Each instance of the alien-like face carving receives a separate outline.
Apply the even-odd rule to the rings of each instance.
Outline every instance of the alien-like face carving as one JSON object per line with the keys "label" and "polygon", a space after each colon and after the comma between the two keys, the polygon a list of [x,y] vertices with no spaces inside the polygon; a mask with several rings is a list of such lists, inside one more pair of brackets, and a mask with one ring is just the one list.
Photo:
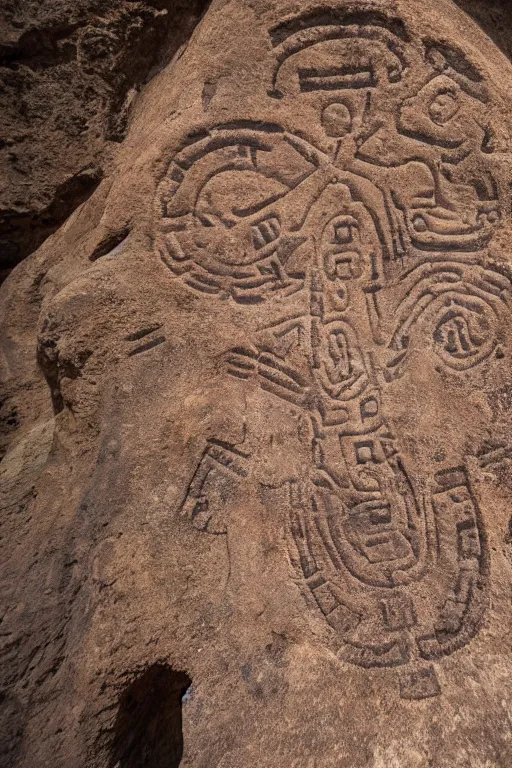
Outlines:
{"label": "alien-like face carving", "polygon": [[463,93],[460,87],[450,78],[444,75],[439,75],[428,82],[415,97],[405,100],[400,110],[400,125],[402,130],[415,137],[432,141],[441,146],[460,146],[468,137],[468,130],[474,118],[474,100],[469,96]]}
{"label": "alien-like face carving", "polygon": [[[504,181],[490,150],[485,89],[469,65],[458,69],[459,58],[430,45],[422,59],[406,50],[405,39],[372,16],[366,25],[339,22],[276,36],[277,68],[270,94],[292,109],[300,102],[316,119],[311,141],[273,124],[242,122],[218,126],[176,155],[159,187],[157,250],[164,264],[196,294],[248,308],[247,343],[224,351],[225,371],[243,387],[250,381],[297,416],[305,458],[273,485],[277,510],[286,516],[290,559],[310,601],[333,628],[340,658],[364,667],[404,665],[414,659],[429,663],[465,645],[477,631],[485,609],[489,564],[482,519],[471,481],[471,469],[508,455],[505,413],[498,413],[489,388],[504,377],[509,350],[511,281],[507,267],[490,256],[489,245],[500,222]],[[182,508],[199,528],[219,532],[217,502],[234,475],[261,480],[258,443],[249,426],[244,445],[230,445],[221,437],[208,443]],[[440,692],[432,667],[426,666],[401,690],[404,697],[421,698]]]}

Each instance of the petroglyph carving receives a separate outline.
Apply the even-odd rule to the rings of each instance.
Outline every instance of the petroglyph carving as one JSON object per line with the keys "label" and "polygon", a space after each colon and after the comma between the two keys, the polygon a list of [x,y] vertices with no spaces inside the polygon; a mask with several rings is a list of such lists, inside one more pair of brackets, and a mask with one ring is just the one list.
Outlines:
{"label": "petroglyph carving", "polygon": [[[333,11],[289,19],[269,32],[276,62],[268,95],[291,113],[298,102],[318,117],[310,138],[272,123],[244,121],[216,126],[193,138],[174,157],[158,188],[156,248],[165,266],[194,293],[261,311],[259,327],[244,345],[224,351],[224,372],[244,385],[251,381],[307,422],[309,458],[302,471],[275,490],[286,510],[290,559],[307,598],[334,630],[340,659],[366,668],[414,665],[399,680],[403,699],[427,698],[441,692],[434,669],[427,664],[464,646],[479,630],[487,600],[489,561],[483,523],[464,454],[444,465],[433,464],[427,477],[418,473],[402,449],[403,437],[384,407],[387,388],[407,374],[411,358],[422,353],[446,377],[475,377],[505,356],[511,285],[507,270],[492,260],[488,248],[510,203],[510,189],[500,165],[507,139],[494,125],[492,102],[483,76],[461,51],[430,39],[413,42],[401,20],[380,14]],[[236,446],[208,443],[181,509],[200,529],[225,531],[220,508],[231,486],[251,476],[251,456]],[[477,459],[482,467],[508,457],[509,447],[483,448]]]}

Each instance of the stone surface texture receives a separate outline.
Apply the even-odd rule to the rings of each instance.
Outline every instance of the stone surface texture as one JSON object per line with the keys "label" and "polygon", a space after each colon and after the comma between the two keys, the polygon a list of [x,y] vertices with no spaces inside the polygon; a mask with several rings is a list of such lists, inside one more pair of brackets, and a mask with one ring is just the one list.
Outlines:
{"label": "stone surface texture", "polygon": [[511,702],[512,458],[511,299],[512,65],[471,17],[449,0],[214,0],[183,53],[158,71],[132,105],[128,132],[94,192],[38,250],[13,270],[1,292],[3,456],[0,466],[2,521],[2,764],[19,768],[122,768],[180,766],[196,768],[509,768],[512,763]]}
{"label": "stone surface texture", "polygon": [[203,0],[61,0],[54,2],[34,0],[3,0],[0,24],[0,277],[33,251],[94,191],[103,176],[108,174],[112,158],[125,134],[132,105],[147,79],[168,63],[187,40],[207,3]]}

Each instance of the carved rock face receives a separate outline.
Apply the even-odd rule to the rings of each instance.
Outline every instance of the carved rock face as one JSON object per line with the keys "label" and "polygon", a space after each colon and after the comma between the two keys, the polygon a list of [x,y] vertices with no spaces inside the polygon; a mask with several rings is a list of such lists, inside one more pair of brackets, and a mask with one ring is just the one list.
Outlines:
{"label": "carved rock face", "polygon": [[[39,272],[43,292],[37,352],[57,411],[53,463],[38,481],[33,514],[49,503],[57,519],[47,532],[73,566],[65,580],[57,563],[47,598],[57,615],[67,607],[70,617],[58,675],[45,686],[72,706],[66,738],[46,737],[60,755],[74,748],[89,765],[108,765],[119,690],[143,668],[164,662],[190,676],[194,693],[184,706],[184,764],[193,766],[504,766],[510,763],[509,597],[512,572],[509,533],[511,386],[510,158],[508,65],[487,39],[456,10],[439,1],[430,10],[410,3],[286,3],[235,2],[215,4],[186,55],[150,85],[113,178],[39,255],[11,290],[26,290]],[[29,765],[35,750],[33,726],[45,713],[46,700],[31,708],[25,748]],[[61,690],[73,657],[77,693]]]}

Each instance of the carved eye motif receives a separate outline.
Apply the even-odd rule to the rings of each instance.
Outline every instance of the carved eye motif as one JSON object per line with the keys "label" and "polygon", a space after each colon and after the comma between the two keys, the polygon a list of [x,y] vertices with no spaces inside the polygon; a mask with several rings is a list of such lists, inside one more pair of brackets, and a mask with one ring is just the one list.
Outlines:
{"label": "carved eye motif", "polygon": [[438,125],[442,126],[449,122],[457,113],[460,107],[456,92],[444,90],[439,92],[431,102],[429,108],[429,115],[431,120]]}
{"label": "carved eye motif", "polygon": [[337,138],[341,138],[348,134],[352,129],[352,118],[348,108],[343,102],[334,102],[326,107],[322,114],[322,123],[328,136]]}
{"label": "carved eye motif", "polygon": [[454,296],[447,301],[445,307],[438,316],[434,333],[434,339],[437,353],[448,366],[457,370],[467,370],[489,357],[496,347],[496,318],[489,305],[478,299],[467,299],[466,297]]}

